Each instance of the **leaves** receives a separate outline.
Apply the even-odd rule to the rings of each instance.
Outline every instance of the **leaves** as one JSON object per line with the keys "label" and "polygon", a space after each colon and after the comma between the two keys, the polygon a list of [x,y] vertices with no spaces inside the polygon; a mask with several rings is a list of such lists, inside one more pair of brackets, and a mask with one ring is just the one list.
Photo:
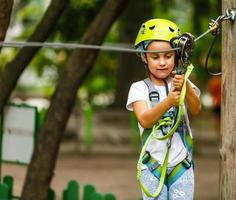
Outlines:
{"label": "leaves", "polygon": [[[123,16],[123,21],[117,21],[112,27],[105,40],[107,42],[121,43],[120,42],[132,43],[135,39],[134,32],[139,29],[137,23],[140,23],[148,18],[167,18],[176,22],[181,28],[181,33],[190,32],[197,36],[207,30],[210,19],[217,17],[219,13],[220,1],[208,0],[190,0],[170,0],[166,1],[160,0],[152,0],[149,4],[141,3],[142,15],[138,15],[137,22],[134,14],[132,14],[132,10],[139,9],[139,3],[130,1],[129,6],[129,13]],[[49,41],[80,42],[81,38],[87,27],[89,21],[91,21],[104,2],[104,0],[71,0],[69,5],[66,8],[62,16],[56,26],[52,31]],[[117,83],[117,77],[113,74],[117,74],[118,66],[119,54],[112,52],[102,52],[100,55],[95,67],[82,87],[87,91],[89,97],[94,97],[100,93],[109,92],[114,93],[114,89]],[[16,2],[15,9],[12,16],[16,16],[13,20],[13,30],[19,30],[16,39],[25,40],[31,35],[44,12],[50,0],[28,0],[23,2]],[[43,78],[48,71],[53,71],[49,82],[53,83],[52,86],[56,83],[58,74],[64,66],[70,52],[65,50],[41,49],[30,64],[30,68],[34,70],[37,76]],[[198,41],[193,52],[192,61],[196,67],[195,72],[196,77],[204,83],[204,80],[207,76],[204,70],[204,63],[208,50],[206,44],[210,44],[212,37],[209,35]],[[220,40],[218,40],[213,50],[209,63],[209,68],[219,68],[220,58]],[[4,49],[0,57],[1,61],[0,68],[4,68],[5,64],[15,57],[17,49]],[[129,38],[123,41],[120,36],[123,34],[127,34],[127,30],[122,30],[122,23],[129,22]],[[45,82],[48,82],[48,75],[45,79]]]}

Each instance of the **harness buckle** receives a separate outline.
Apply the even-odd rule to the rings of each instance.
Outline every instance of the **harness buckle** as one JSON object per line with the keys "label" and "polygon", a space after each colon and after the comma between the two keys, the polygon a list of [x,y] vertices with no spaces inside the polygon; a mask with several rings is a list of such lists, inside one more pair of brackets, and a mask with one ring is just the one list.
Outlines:
{"label": "harness buckle", "polygon": [[143,157],[142,160],[143,165],[144,164],[148,162],[150,159],[150,154],[147,152],[146,152]]}
{"label": "harness buckle", "polygon": [[156,161],[157,162],[153,163],[150,167],[147,168],[152,172],[153,171],[161,165]]}
{"label": "harness buckle", "polygon": [[185,168],[188,169],[192,166],[192,160],[189,155],[182,161],[182,162]]}
{"label": "harness buckle", "polygon": [[[149,152],[145,152],[145,153],[142,159],[142,163],[145,164],[150,161],[151,156]],[[153,171],[161,165],[156,161],[152,164],[150,164],[152,165],[147,168],[152,172]]]}
{"label": "harness buckle", "polygon": [[160,100],[160,96],[158,91],[153,91],[149,93],[149,100],[152,102],[156,102],[157,104]]}

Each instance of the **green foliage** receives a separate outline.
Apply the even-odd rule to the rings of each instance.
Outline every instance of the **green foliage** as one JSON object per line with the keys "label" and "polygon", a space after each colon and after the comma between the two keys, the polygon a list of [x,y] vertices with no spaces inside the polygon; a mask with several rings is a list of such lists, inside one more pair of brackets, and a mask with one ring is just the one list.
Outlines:
{"label": "green foliage", "polygon": [[106,53],[101,53],[98,59],[99,61],[95,66],[94,70],[91,72],[88,78],[85,82],[85,84],[88,90],[91,94],[95,95],[102,91],[108,91],[114,88],[115,74],[117,66],[117,61],[115,55],[110,54]]}
{"label": "green foliage", "polygon": [[31,0],[30,2],[29,0],[27,4],[25,1],[25,3],[21,9],[17,10],[15,22],[17,25],[22,27],[22,31],[20,35],[16,38],[21,39],[25,39],[29,37],[31,35],[40,19],[43,15],[47,7],[45,6],[47,5],[49,1],[47,0],[39,1],[41,0]]}
{"label": "green foliage", "polygon": [[0,70],[4,69],[5,65],[11,61],[15,56],[17,52],[18,51],[14,49],[10,49],[4,48],[1,50],[0,57],[0,62],[1,60],[0,65]]}
{"label": "green foliage", "polygon": [[[58,78],[58,75],[66,63],[68,57],[69,51],[42,48],[37,54],[31,62],[27,71],[35,70],[35,81],[29,80],[27,86],[20,81],[17,90],[23,92],[27,92],[31,94],[36,92],[45,95],[50,95],[54,91],[54,87]],[[70,4],[65,10],[62,16],[53,30],[49,39],[52,41],[66,41],[73,42],[79,41],[86,30],[88,26],[104,3],[102,0],[83,0],[79,1],[75,0],[71,0]],[[19,9],[16,11],[14,24],[20,27],[20,33],[15,37],[20,40],[26,40],[33,32],[40,19],[43,15],[50,1],[46,0],[41,1],[37,0],[29,0],[18,5]],[[85,87],[87,91],[91,89],[92,93],[96,93],[99,91],[104,89],[105,79],[103,75],[96,77],[92,75],[91,77],[95,77],[94,81],[88,83]],[[6,53],[0,55],[1,61],[0,67],[2,68],[16,55],[16,51],[10,48]],[[33,75],[26,76],[24,76],[24,80]],[[98,75],[98,72],[94,73]]]}
{"label": "green foliage", "polygon": [[[181,28],[181,33],[189,32],[197,36],[207,30],[210,19],[215,19],[220,13],[220,1],[210,0],[202,0],[198,1],[194,0],[152,0],[150,4],[152,8],[147,7],[143,8],[144,16],[150,16],[147,18],[167,18],[176,22]],[[52,31],[49,41],[79,42],[86,29],[104,3],[104,0],[71,0],[57,24]],[[58,78],[58,74],[63,68],[68,58],[70,51],[63,50],[41,49],[30,64],[29,70],[34,71],[36,75],[36,82],[29,82],[27,86],[20,83],[17,88],[19,91],[28,92],[39,92],[45,95],[51,95],[54,90],[55,85]],[[87,78],[79,92],[79,96],[88,100],[92,100],[97,96],[101,94],[114,94],[114,88],[117,83],[117,79],[116,75],[118,67],[119,54],[112,52],[101,52],[93,69]],[[33,31],[43,15],[50,1],[48,0],[26,0],[28,1],[17,2],[12,26],[18,26],[20,31],[16,38],[20,40],[26,40]],[[205,81],[208,76],[204,70],[204,64],[210,43],[213,38],[210,34],[196,43],[192,57],[192,61],[195,66],[194,74],[197,80],[204,86]],[[117,21],[112,27],[105,40],[106,43],[133,42],[133,40],[127,41],[120,41],[120,34],[125,34],[121,28],[121,21]],[[209,60],[209,68],[216,71],[220,70],[220,40],[218,39],[211,56]],[[14,58],[18,50],[3,48],[0,55],[0,69],[3,69],[6,64]],[[130,29],[138,29],[135,24],[130,23]],[[131,4],[134,11],[136,4]],[[133,17],[131,12],[126,17]]]}
{"label": "green foliage", "polygon": [[57,80],[57,72],[61,70],[63,67],[67,59],[67,53],[63,50],[44,49],[42,49],[32,61],[31,64],[34,68],[38,76],[41,77],[44,75],[45,71],[51,71],[51,73],[48,73],[48,78],[53,82]]}
{"label": "green foliage", "polygon": [[83,85],[80,89],[78,93],[78,97],[83,100],[88,101],[95,105],[100,106],[104,106],[108,105],[112,103],[112,97],[114,94],[114,89],[116,81],[116,78],[115,73],[117,69],[117,58],[114,54],[110,54],[106,52],[107,53],[100,53],[100,56],[98,57],[98,61],[95,65],[93,69],[86,80],[85,81]]}
{"label": "green foliage", "polygon": [[79,41],[81,37],[86,30],[86,29],[97,13],[97,12],[101,7],[103,5],[104,1],[100,0],[72,0],[70,4],[65,10],[62,18],[60,18],[59,22],[55,28],[55,30],[59,36],[60,40],[65,41]]}

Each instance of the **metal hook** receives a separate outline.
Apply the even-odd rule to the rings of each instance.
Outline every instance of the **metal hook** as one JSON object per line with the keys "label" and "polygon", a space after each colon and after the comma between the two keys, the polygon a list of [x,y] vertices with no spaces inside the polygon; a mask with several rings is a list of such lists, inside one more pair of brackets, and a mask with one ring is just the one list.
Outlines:
{"label": "metal hook", "polygon": [[236,19],[236,9],[234,8],[230,9],[226,9],[226,18],[224,19],[230,19],[231,21],[235,21]]}

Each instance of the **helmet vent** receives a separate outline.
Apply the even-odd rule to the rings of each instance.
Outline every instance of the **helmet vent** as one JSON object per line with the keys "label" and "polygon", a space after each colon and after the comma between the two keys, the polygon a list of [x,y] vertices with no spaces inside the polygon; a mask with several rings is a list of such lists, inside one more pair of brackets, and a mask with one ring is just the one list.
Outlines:
{"label": "helmet vent", "polygon": [[153,30],[155,28],[155,24],[154,26],[149,27],[150,30]]}
{"label": "helmet vent", "polygon": [[169,30],[172,32],[174,32],[174,29],[170,27],[169,26]]}

